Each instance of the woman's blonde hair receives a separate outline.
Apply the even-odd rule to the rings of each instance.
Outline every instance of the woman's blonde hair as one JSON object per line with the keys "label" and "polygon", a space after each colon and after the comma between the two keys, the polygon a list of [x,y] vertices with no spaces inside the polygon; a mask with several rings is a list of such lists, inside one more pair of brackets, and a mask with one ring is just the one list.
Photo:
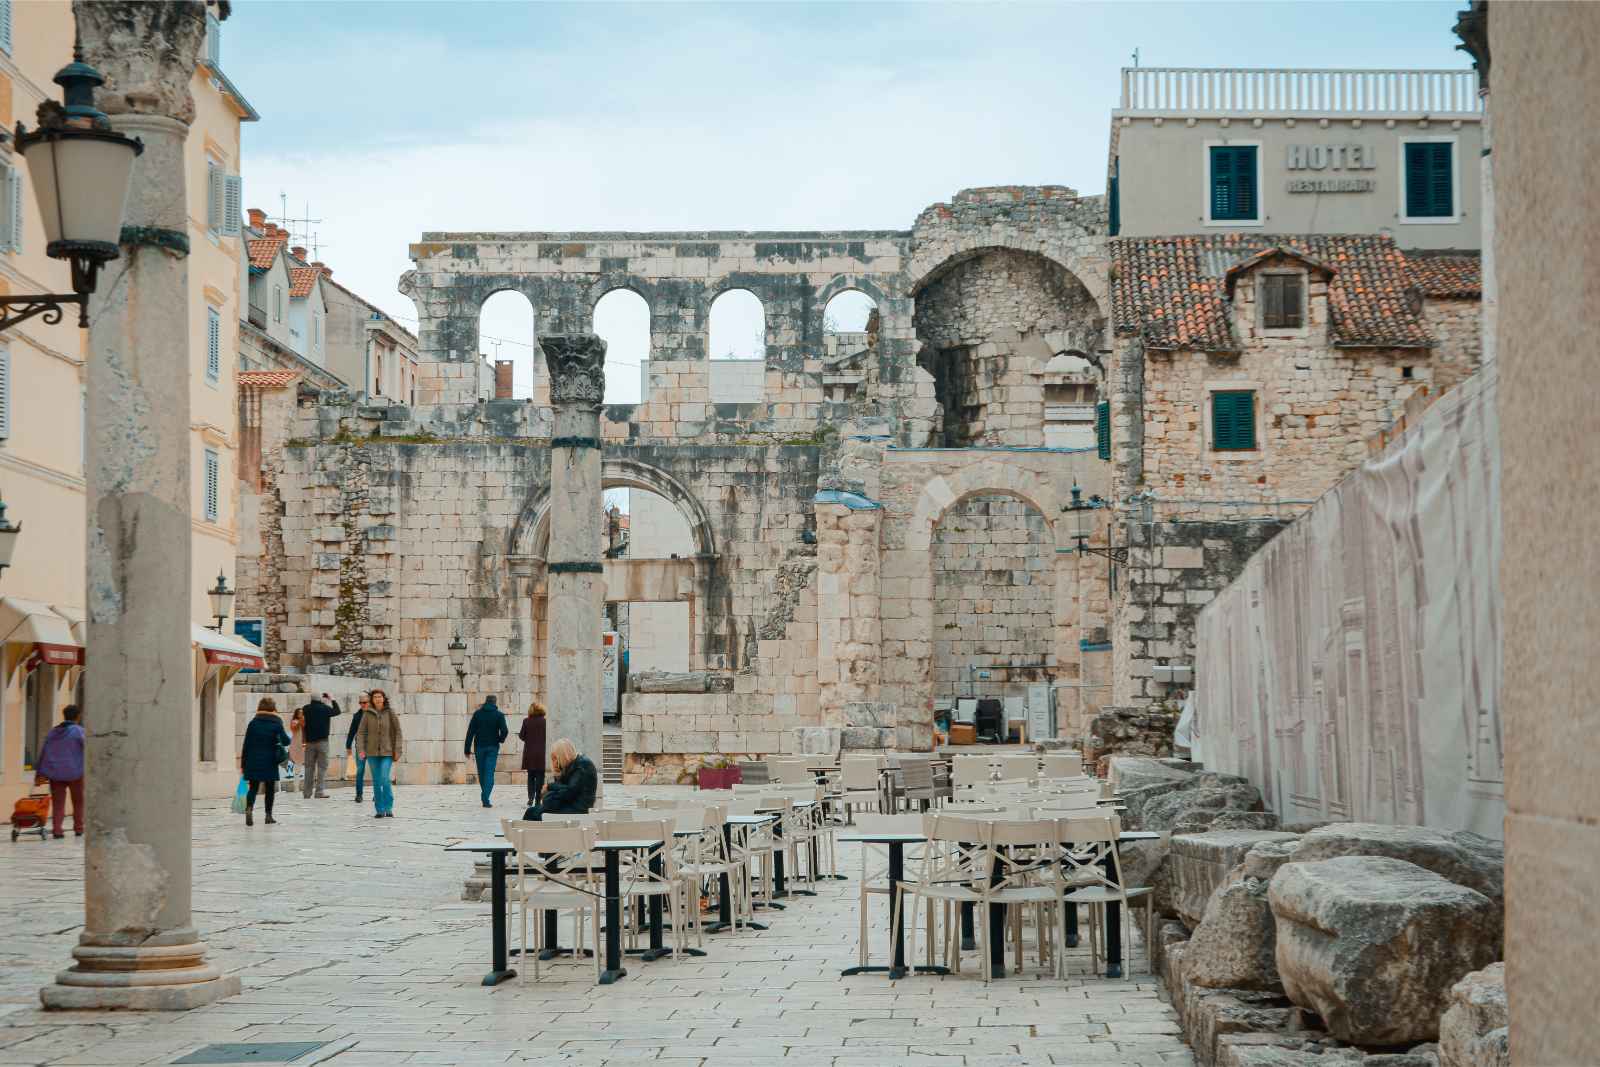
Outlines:
{"label": "woman's blonde hair", "polygon": [[552,768],[559,775],[577,758],[578,754],[573,742],[567,738],[559,738],[550,749],[550,756]]}
{"label": "woman's blonde hair", "polygon": [[258,704],[257,713],[265,711],[276,712],[277,706],[274,700],[270,697],[262,697]]}
{"label": "woman's blonde hair", "polygon": [[546,709],[544,705],[536,700],[530,703],[527,713],[530,716],[537,716],[542,717],[546,715]]}

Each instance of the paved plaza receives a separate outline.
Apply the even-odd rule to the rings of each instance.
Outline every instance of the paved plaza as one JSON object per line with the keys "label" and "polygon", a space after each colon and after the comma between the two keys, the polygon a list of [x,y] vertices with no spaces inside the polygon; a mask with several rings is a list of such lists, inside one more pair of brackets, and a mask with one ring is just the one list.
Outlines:
{"label": "paved plaza", "polygon": [[[475,785],[397,788],[396,818],[379,822],[344,789],[327,800],[279,799],[279,825],[248,828],[220,800],[195,803],[195,920],[221,968],[242,978],[244,994],[186,1014],[48,1013],[39,1010],[38,990],[68,961],[82,921],[82,841],[0,841],[0,1064],[166,1065],[208,1044],[256,1042],[326,1042],[294,1062],[339,1064],[634,1063],[740,1067],[775,1063],[871,1067],[904,1062],[945,1065],[1066,1064],[1159,1066],[1193,1063],[1174,1016],[1136,951],[1129,981],[1093,977],[1086,948],[1071,951],[1071,978],[1060,982],[1025,973],[984,986],[974,972],[948,978],[839,977],[856,959],[858,845],[839,845],[840,869],[851,876],[766,917],[770,929],[707,936],[704,959],[627,963],[629,975],[615,986],[598,987],[590,964],[560,963],[489,990],[478,984],[489,965],[489,906],[459,900],[470,861],[440,850],[448,839],[492,833],[499,817],[518,814],[520,787],[501,787],[493,813],[479,807]],[[887,925],[881,897],[874,900],[874,946],[882,959]],[[685,788],[622,789],[624,795],[667,795]]]}

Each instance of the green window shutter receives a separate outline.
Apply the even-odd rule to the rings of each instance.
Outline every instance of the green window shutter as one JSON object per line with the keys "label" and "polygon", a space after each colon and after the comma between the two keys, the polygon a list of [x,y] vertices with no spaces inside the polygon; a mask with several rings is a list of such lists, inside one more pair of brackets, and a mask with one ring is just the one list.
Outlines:
{"label": "green window shutter", "polygon": [[1095,427],[1097,454],[1099,459],[1108,461],[1111,457],[1110,433],[1109,402],[1102,401],[1096,405]]}
{"label": "green window shutter", "polygon": [[1216,221],[1252,221],[1257,217],[1256,146],[1213,146],[1209,149],[1211,208],[1211,218]]}
{"label": "green window shutter", "polygon": [[1213,451],[1247,451],[1256,449],[1254,402],[1254,391],[1228,391],[1212,393]]}
{"label": "green window shutter", "polygon": [[1453,145],[1449,142],[1408,142],[1405,146],[1406,181],[1405,188],[1407,216],[1415,218],[1430,218],[1449,217],[1453,215]]}

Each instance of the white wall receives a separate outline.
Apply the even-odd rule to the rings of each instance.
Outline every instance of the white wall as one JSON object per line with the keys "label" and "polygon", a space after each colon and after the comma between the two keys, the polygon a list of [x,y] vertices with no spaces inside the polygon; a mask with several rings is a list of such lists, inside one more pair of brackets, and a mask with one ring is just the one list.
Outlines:
{"label": "white wall", "polygon": [[[655,670],[682,672],[689,668],[689,613],[687,603],[637,603],[629,605],[629,668],[631,673]],[[652,493],[629,490],[630,535],[629,556],[635,559],[666,558],[672,555],[689,556],[695,551],[687,522],[677,508],[667,500]]]}

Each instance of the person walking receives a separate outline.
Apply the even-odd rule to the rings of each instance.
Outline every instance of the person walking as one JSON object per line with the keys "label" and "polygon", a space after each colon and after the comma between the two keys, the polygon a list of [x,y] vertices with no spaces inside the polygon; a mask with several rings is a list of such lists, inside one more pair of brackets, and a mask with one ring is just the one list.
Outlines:
{"label": "person walking", "polygon": [[72,799],[74,832],[77,837],[84,834],[84,760],[85,732],[79,724],[80,710],[77,705],[68,705],[63,710],[63,721],[49,731],[41,745],[36,762],[36,784],[48,782],[51,796],[52,834],[56,840],[64,837],[65,802],[69,792]]}
{"label": "person walking", "polygon": [[505,715],[497,705],[497,696],[490,694],[473,714],[466,732],[465,756],[472,757],[476,746],[476,760],[482,807],[492,807],[490,798],[492,793],[499,749],[509,733]]}
{"label": "person walking", "polygon": [[356,750],[354,746],[362,720],[370,708],[370,699],[366,693],[360,693],[358,700],[358,708],[352,717],[346,740],[346,749],[347,759],[354,757],[356,769],[354,801],[358,804],[362,802],[367,760],[365,750]]}
{"label": "person walking", "polygon": [[323,692],[320,699],[314,698],[300,710],[303,726],[305,766],[302,787],[302,798],[328,798],[326,787],[329,739],[331,719],[342,714],[339,704],[327,692]]}
{"label": "person walking", "polygon": [[245,820],[247,826],[253,826],[253,808],[258,792],[264,792],[265,820],[269,825],[275,823],[273,808],[279,774],[280,756],[291,744],[291,738],[277,712],[276,704],[271,697],[263,697],[258,704],[258,709],[245,731],[240,758],[241,773],[248,783]]}
{"label": "person walking", "polygon": [[402,757],[404,740],[399,718],[389,703],[386,693],[380,689],[374,689],[369,695],[370,707],[363,716],[357,739],[359,750],[364,753],[371,771],[376,819],[393,818],[393,793],[391,779],[394,766]]}
{"label": "person walking", "polygon": [[288,729],[291,737],[287,770],[287,778],[290,784],[287,788],[292,790],[295,776],[304,774],[304,714],[302,709],[297,708],[291,713]]}
{"label": "person walking", "polygon": [[524,814],[524,820],[539,821],[544,814],[586,814],[591,810],[597,794],[599,777],[595,766],[588,757],[578,754],[572,740],[561,737],[550,749],[551,765],[557,777],[546,791],[542,801],[529,807]]}
{"label": "person walking", "polygon": [[541,703],[535,701],[529,704],[527,715],[518,732],[522,744],[521,767],[527,774],[528,801],[530,805],[537,803],[544,786],[546,759],[546,710]]}

